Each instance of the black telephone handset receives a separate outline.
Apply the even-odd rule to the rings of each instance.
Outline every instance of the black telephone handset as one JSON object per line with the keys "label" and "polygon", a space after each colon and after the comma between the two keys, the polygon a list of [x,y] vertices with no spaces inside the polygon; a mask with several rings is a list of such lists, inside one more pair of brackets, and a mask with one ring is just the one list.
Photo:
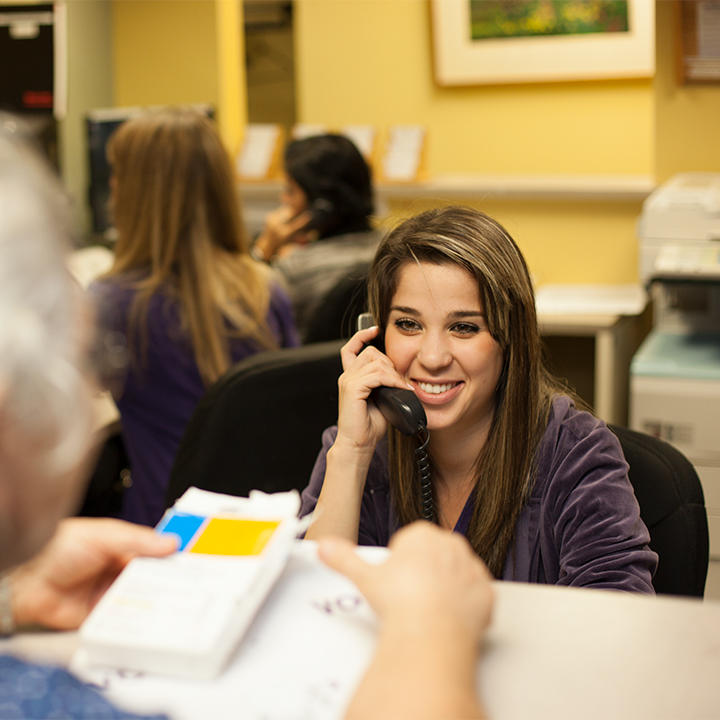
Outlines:
{"label": "black telephone handset", "polygon": [[[413,390],[381,386],[372,391],[369,398],[378,408],[389,423],[399,431],[410,436],[417,435],[419,443],[415,451],[417,475],[420,485],[420,492],[423,518],[431,523],[436,521],[430,465],[427,450],[429,435],[427,428],[427,418],[423,407]],[[375,323],[371,313],[362,313],[357,317],[357,331],[372,327]],[[379,337],[370,342],[384,353],[383,340]]]}
{"label": "black telephone handset", "polygon": [[[378,408],[389,423],[401,432],[407,435],[415,435],[427,428],[427,418],[423,407],[413,390],[382,386],[371,391],[370,399]],[[373,317],[370,313],[363,313],[358,316],[357,325],[358,330],[367,329],[375,324]],[[384,351],[381,340],[377,339],[370,343]]]}
{"label": "black telephone handset", "polygon": [[321,236],[337,222],[336,209],[333,203],[324,198],[316,198],[311,204],[307,210],[310,214],[310,219],[306,225],[301,229],[306,232],[313,230],[317,232]]}

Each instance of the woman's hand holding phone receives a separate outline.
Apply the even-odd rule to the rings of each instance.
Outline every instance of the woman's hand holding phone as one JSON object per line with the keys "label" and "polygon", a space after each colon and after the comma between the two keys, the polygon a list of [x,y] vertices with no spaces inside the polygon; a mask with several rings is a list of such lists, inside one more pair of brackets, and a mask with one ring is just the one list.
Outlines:
{"label": "woman's hand holding phone", "polygon": [[345,443],[350,447],[372,453],[377,443],[387,430],[387,420],[374,404],[368,400],[371,393],[376,387],[385,386],[407,389],[409,386],[397,372],[391,360],[383,353],[371,344],[378,336],[379,328],[376,326],[356,332],[341,350],[341,358],[344,372],[339,379],[339,406],[337,442]]}
{"label": "woman's hand holding phone", "polygon": [[313,539],[333,535],[357,542],[361,503],[368,471],[376,445],[387,429],[387,420],[369,398],[372,391],[379,386],[406,388],[407,386],[389,358],[370,344],[378,336],[379,328],[372,327],[355,333],[341,350],[343,372],[338,381],[339,391],[338,431],[334,442],[327,454],[325,475],[317,506],[318,516],[306,533],[306,538]]}
{"label": "woman's hand holding phone", "polygon": [[301,245],[310,242],[313,233],[304,230],[312,220],[312,215],[310,211],[306,210],[294,215],[292,209],[286,206],[281,206],[267,214],[263,231],[257,239],[254,246],[254,251],[266,261],[272,260],[276,255],[283,254],[283,250],[293,245]]}

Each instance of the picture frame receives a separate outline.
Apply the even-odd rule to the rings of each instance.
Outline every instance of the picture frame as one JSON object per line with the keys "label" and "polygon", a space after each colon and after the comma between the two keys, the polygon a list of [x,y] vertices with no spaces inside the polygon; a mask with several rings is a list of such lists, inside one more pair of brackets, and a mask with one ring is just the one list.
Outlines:
{"label": "picture frame", "polygon": [[470,0],[432,0],[431,11],[435,80],[441,86],[594,80],[602,79],[651,77],[654,73],[655,59],[654,0],[628,0],[628,30],[621,32],[599,32],[576,34],[472,39],[470,25]]}

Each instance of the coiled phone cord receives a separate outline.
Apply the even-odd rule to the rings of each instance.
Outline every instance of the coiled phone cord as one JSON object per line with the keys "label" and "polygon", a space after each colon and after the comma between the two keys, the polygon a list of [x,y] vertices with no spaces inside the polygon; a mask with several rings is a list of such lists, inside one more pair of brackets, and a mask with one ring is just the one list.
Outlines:
{"label": "coiled phone cord", "polygon": [[432,488],[430,463],[426,449],[429,443],[429,433],[426,428],[422,428],[418,433],[419,445],[415,451],[417,469],[421,488],[422,510],[422,515],[424,519],[430,522],[435,522],[435,513]]}

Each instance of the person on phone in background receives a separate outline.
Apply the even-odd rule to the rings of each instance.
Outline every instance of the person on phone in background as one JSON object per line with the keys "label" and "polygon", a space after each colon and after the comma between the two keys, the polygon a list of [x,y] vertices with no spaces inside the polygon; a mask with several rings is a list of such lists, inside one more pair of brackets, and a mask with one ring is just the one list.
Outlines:
{"label": "person on phone in background", "polygon": [[284,155],[284,187],[281,197],[281,206],[267,216],[264,228],[253,245],[253,253],[260,259],[272,263],[286,283],[292,302],[301,339],[305,339],[309,323],[329,290],[351,270],[369,266],[380,239],[380,234],[371,228],[370,218],[374,210],[373,192],[370,168],[353,142],[345,136],[337,134],[325,134],[292,141],[287,145]]}
{"label": "person on phone in background", "polygon": [[[119,519],[61,518],[77,507],[93,456],[92,371],[88,365],[93,333],[92,313],[82,292],[64,265],[71,238],[69,205],[55,177],[30,149],[16,140],[16,120],[0,118],[0,540],[0,636],[8,637],[18,625],[41,626],[64,630],[76,629],[126,563],[136,555],[165,556],[176,550],[176,539]],[[413,718],[481,718],[475,683],[478,650],[491,616],[492,592],[487,571],[465,543],[450,542],[435,529],[419,523],[397,537],[387,562],[369,567],[346,542],[328,542],[319,550],[324,561],[353,580],[375,608],[381,624],[377,653],[349,708],[349,720],[397,718],[405,708]],[[0,651],[0,716],[24,718],[135,718],[139,716],[112,705],[99,691],[60,668],[31,662],[6,653]],[[424,694],[415,693],[417,678],[423,676]],[[388,686],[388,671],[396,680]],[[416,622],[425,630],[418,637]]]}
{"label": "person on phone in background", "polygon": [[[653,592],[652,579],[658,556],[648,548],[649,534],[642,521],[618,440],[602,421],[576,407],[567,390],[544,368],[531,279],[520,249],[501,225],[481,212],[467,208],[451,207],[425,212],[400,224],[381,243],[369,274],[369,306],[379,326],[357,332],[343,348],[338,425],[324,432],[322,449],[303,497],[302,514],[320,510],[306,537],[337,535],[365,545],[386,545],[397,528],[421,517],[422,502],[414,455],[417,441],[392,429],[369,397],[377,386],[409,388],[416,393],[427,415],[434,518],[441,527],[464,534],[497,579]],[[376,339],[384,341],[385,353],[367,344]]]}
{"label": "person on phone in background", "polygon": [[112,170],[111,205],[117,236],[114,264],[108,273],[90,287],[102,330],[125,337],[130,358],[123,382],[111,385],[121,416],[123,434],[131,466],[132,486],[124,492],[122,518],[147,525],[155,525],[165,509],[165,494],[175,453],[194,408],[206,389],[236,362],[261,350],[298,345],[290,301],[265,264],[254,261],[247,250],[231,162],[211,120],[193,109],[171,108],[144,114],[124,123],[109,140],[108,155]]}

